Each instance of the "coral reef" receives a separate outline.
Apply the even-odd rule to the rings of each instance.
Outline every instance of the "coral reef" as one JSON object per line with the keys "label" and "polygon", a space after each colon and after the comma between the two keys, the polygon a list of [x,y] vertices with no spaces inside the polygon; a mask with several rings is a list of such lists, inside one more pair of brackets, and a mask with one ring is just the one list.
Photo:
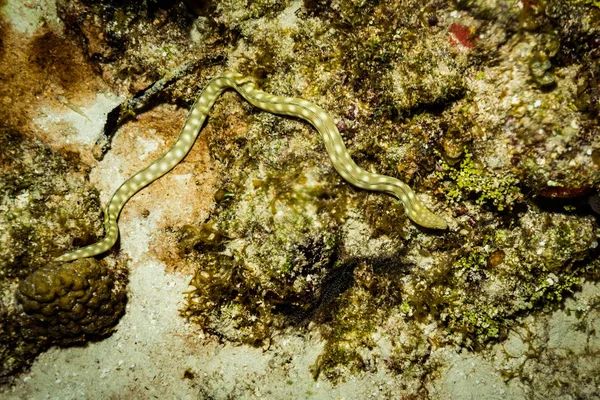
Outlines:
{"label": "coral reef", "polygon": [[[205,328],[225,338],[260,345],[269,340],[273,329],[299,322],[318,305],[326,289],[324,283],[329,275],[338,274],[342,267],[336,264],[338,235],[335,230],[336,216],[341,220],[347,206],[343,202],[343,196],[325,192],[322,180],[308,174],[333,167],[324,168],[296,153],[294,159],[259,172],[245,156],[236,158],[235,163],[246,172],[245,182],[235,182],[222,190],[231,194],[220,202],[215,213],[218,217],[196,229],[186,227],[181,233],[180,250],[198,267],[191,284],[197,289],[189,293],[185,314]],[[259,157],[274,160],[282,149],[276,145],[272,149]],[[243,193],[246,184],[254,188],[248,193]],[[257,139],[257,145],[265,150],[263,140]],[[325,162],[327,156],[323,155],[320,161]],[[348,188],[340,188],[340,192],[345,192]],[[250,144],[253,138],[246,138]],[[335,179],[331,175],[326,180]]]}
{"label": "coral reef", "polygon": [[[98,195],[82,178],[85,171],[75,154],[59,155],[37,140],[30,138],[14,128],[5,127],[0,130],[0,145],[3,150],[0,155],[2,174],[0,185],[1,206],[0,225],[2,244],[0,248],[0,348],[0,380],[31,362],[36,355],[52,342],[66,344],[83,340],[87,334],[100,334],[108,331],[122,313],[125,280],[122,276],[113,282],[114,275],[94,260],[75,265],[48,264],[62,249],[93,241],[101,234],[101,217]],[[14,293],[19,284],[22,289],[21,298],[27,312],[34,312],[29,318],[19,318]],[[35,300],[48,302],[44,307]],[[33,303],[28,296],[33,296]]]}
{"label": "coral reef", "polygon": [[102,263],[92,258],[88,258],[68,263],[48,266],[38,269],[20,282],[16,295],[22,332],[27,339],[46,339],[63,344],[82,342],[90,338],[102,336],[110,332],[124,311],[126,296],[126,280],[122,276],[117,277]]}
{"label": "coral reef", "polygon": [[[398,177],[415,188],[423,202],[450,221],[450,232],[441,234],[414,227],[393,198],[353,189],[336,175],[314,130],[303,122],[254,110],[232,92],[218,101],[202,134],[210,152],[218,183],[210,216],[191,225],[175,226],[163,233],[178,242],[178,260],[194,270],[182,314],[219,339],[265,347],[284,329],[308,330],[324,340],[323,350],[312,366],[313,376],[342,381],[351,373],[386,369],[406,379],[407,393],[426,395],[423,382],[437,375],[439,363],[431,353],[444,346],[483,351],[491,344],[506,341],[511,330],[541,313],[556,310],[587,281],[598,281],[600,150],[598,128],[600,9],[596,2],[551,0],[529,1],[486,0],[320,1],[158,1],[127,4],[117,1],[60,1],[57,8],[70,36],[76,38],[105,81],[118,91],[133,94],[190,62],[201,59],[194,71],[164,88],[159,100],[189,106],[209,78],[228,67],[254,78],[265,92],[305,98],[330,112],[355,162],[370,171]],[[74,236],[87,243],[100,228],[85,218],[88,237],[78,231],[62,240],[55,249],[68,247]],[[562,366],[551,369],[552,353],[530,370],[543,371],[545,376],[568,374]],[[543,388],[543,381],[514,374],[521,382]],[[53,243],[35,238],[43,250],[34,254],[48,254]],[[28,198],[20,192],[9,192],[9,203]],[[39,213],[33,226],[42,226],[49,214]],[[56,230],[43,229],[38,237],[57,237]],[[44,57],[37,63],[54,75]],[[567,354],[556,359],[572,361]],[[27,264],[43,265],[43,259]]]}

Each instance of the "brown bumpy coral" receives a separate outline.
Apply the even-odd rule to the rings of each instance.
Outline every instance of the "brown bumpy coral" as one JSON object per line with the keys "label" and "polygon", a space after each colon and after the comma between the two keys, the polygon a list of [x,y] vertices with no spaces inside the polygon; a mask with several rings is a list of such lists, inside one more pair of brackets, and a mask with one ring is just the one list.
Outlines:
{"label": "brown bumpy coral", "polygon": [[20,316],[24,335],[29,338],[43,337],[62,344],[66,344],[83,341],[90,337],[100,336],[108,334],[123,313],[126,299],[125,279],[113,273],[102,263],[94,259],[84,259],[68,263],[50,266],[37,270],[20,283],[17,293],[17,300],[21,309]]}

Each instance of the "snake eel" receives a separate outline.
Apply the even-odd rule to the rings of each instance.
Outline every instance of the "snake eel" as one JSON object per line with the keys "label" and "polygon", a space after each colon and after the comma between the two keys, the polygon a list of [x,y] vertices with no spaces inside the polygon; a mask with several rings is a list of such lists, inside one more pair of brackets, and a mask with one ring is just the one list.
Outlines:
{"label": "snake eel", "polygon": [[150,165],[137,173],[121,185],[113,195],[104,212],[105,238],[95,243],[58,256],[55,261],[69,261],[94,256],[107,251],[116,243],[119,233],[117,222],[120,213],[125,204],[136,192],[168,172],[185,157],[193,145],[216,99],[228,88],[233,88],[247,101],[256,107],[268,112],[300,118],[310,123],[320,134],[335,170],[347,181],[353,185],[363,189],[386,192],[394,196],[402,202],[409,218],[417,224],[427,228],[446,229],[447,225],[445,220],[431,212],[416,196],[410,187],[398,179],[369,172],[354,163],[332,118],[320,107],[304,99],[270,95],[256,88],[250,78],[235,72],[227,72],[211,80],[197,99],[188,113],[185,123],[180,132],[178,139],[168,151]]}

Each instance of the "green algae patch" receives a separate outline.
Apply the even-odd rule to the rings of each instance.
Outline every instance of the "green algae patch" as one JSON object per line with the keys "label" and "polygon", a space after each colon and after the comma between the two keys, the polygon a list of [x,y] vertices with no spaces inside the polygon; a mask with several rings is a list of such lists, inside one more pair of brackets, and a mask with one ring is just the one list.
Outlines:
{"label": "green algae patch", "polygon": [[491,205],[498,211],[511,210],[515,204],[522,202],[524,197],[518,186],[519,180],[511,175],[506,175],[502,177],[495,176],[485,172],[481,166],[477,166],[473,160],[470,152],[464,150],[464,155],[462,160],[458,166],[452,166],[446,163],[442,164],[443,172],[439,173],[440,176],[449,178],[453,184],[447,191],[446,195],[448,200],[452,205],[473,197],[477,205]]}
{"label": "green algae patch", "polygon": [[[524,312],[540,308],[551,309],[559,306],[564,297],[575,291],[586,272],[581,261],[587,257],[595,242],[595,228],[591,219],[581,221],[576,217],[557,214],[549,214],[544,216],[527,215],[521,219],[517,227],[488,233],[481,244],[456,259],[444,273],[448,278],[439,289],[432,287],[440,277],[431,276],[430,291],[440,295],[432,299],[430,294],[426,301],[418,300],[415,304],[419,307],[435,307],[437,315],[452,332],[461,334],[470,346],[480,347],[490,340],[504,338],[516,317]],[[498,261],[499,253],[503,255]]]}

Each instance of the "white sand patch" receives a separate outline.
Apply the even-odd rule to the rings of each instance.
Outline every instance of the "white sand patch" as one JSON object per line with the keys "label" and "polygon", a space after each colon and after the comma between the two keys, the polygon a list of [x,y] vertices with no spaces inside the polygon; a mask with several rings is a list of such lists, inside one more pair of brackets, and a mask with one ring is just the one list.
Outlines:
{"label": "white sand patch", "polygon": [[[88,105],[71,103],[68,99],[64,100],[78,111],[72,109],[57,100],[56,107],[52,109],[44,108],[41,111],[41,116],[32,121],[45,132],[62,131],[66,133],[57,138],[62,139],[61,144],[74,144],[91,147],[95,144],[102,134],[108,113],[123,100],[114,95],[109,93],[98,93],[93,101]],[[71,127],[71,129],[65,130],[64,125]]]}
{"label": "white sand patch", "polygon": [[56,5],[56,1],[52,0],[6,0],[6,3],[1,10],[7,20],[10,21],[14,29],[18,32],[30,35],[34,34],[36,30],[44,26],[49,26],[56,29],[62,28],[62,22],[57,16]]}

